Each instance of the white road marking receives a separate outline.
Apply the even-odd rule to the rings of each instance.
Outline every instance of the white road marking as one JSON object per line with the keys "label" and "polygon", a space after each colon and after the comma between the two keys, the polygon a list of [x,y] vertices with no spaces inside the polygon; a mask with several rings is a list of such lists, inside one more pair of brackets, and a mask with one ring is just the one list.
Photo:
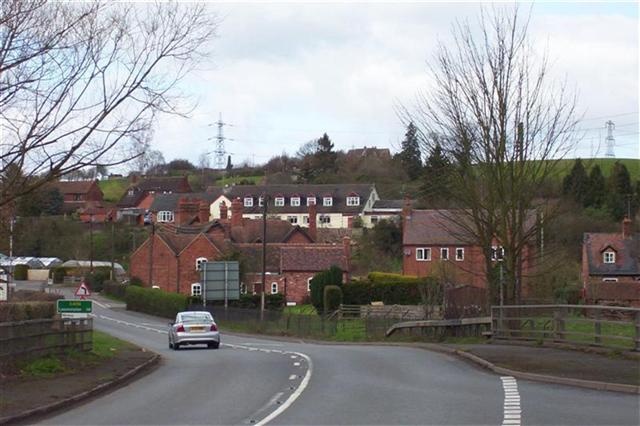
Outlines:
{"label": "white road marking", "polygon": [[510,376],[505,376],[501,378],[503,384],[504,394],[503,423],[502,421],[502,426],[521,426],[522,422],[522,412],[520,404],[520,396],[517,385],[516,379]]}
{"label": "white road marking", "polygon": [[290,375],[289,380],[295,380],[297,377],[297,375],[293,374],[295,375]]}
{"label": "white road marking", "polygon": [[294,366],[300,366],[300,362],[296,362],[295,361]]}

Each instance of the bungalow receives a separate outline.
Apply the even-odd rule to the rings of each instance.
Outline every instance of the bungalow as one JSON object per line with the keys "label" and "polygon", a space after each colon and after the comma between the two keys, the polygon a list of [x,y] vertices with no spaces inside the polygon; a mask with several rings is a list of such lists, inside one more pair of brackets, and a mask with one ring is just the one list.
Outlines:
{"label": "bungalow", "polygon": [[606,304],[627,305],[640,308],[640,233],[632,232],[632,222],[629,218],[625,218],[622,223],[621,233],[585,233],[583,238],[582,257],[582,279],[583,293],[588,304]]}

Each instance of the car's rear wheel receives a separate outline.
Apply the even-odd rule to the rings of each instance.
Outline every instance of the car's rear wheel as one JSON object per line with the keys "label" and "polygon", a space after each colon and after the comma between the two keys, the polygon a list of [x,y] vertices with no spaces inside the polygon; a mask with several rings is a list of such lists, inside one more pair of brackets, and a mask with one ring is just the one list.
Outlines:
{"label": "car's rear wheel", "polygon": [[219,342],[211,342],[207,344],[207,345],[209,349],[218,349],[220,344]]}
{"label": "car's rear wheel", "polygon": [[168,345],[170,349],[173,349],[173,343],[172,345],[171,341],[169,341]]}
{"label": "car's rear wheel", "polygon": [[180,344],[176,342],[176,343],[173,344],[173,349],[175,350],[179,350],[180,348]]}

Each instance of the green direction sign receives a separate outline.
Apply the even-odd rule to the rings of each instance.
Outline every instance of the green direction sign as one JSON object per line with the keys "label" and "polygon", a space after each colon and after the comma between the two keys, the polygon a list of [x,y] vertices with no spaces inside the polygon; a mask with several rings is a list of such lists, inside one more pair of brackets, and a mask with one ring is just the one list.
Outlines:
{"label": "green direction sign", "polygon": [[57,302],[57,311],[59,314],[66,313],[92,313],[92,300],[70,300],[58,299]]}

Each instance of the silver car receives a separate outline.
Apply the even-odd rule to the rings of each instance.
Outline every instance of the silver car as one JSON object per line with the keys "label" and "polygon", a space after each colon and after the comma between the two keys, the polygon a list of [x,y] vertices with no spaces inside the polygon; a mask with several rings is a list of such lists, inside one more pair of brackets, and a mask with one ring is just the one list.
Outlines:
{"label": "silver car", "polygon": [[217,325],[209,312],[203,311],[186,311],[178,313],[174,322],[169,324],[170,328],[168,334],[169,348],[177,350],[183,345],[202,344],[207,344],[208,348],[218,349],[220,344],[220,336]]}

